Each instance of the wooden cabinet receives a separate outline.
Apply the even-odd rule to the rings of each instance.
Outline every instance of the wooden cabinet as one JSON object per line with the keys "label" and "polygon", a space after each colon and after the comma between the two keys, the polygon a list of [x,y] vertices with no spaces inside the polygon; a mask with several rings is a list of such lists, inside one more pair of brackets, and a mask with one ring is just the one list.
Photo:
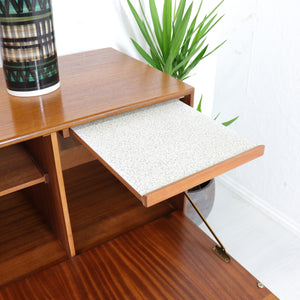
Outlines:
{"label": "wooden cabinet", "polygon": [[143,202],[143,195],[132,193],[132,187],[120,178],[120,174],[90,148],[76,133],[75,128],[69,135],[69,129],[90,122],[174,99],[179,99],[189,105],[193,104],[193,88],[186,84],[112,49],[103,49],[59,58],[61,88],[51,94],[29,98],[19,98],[8,95],[4,89],[5,83],[1,70],[0,81],[1,89],[0,100],[0,299],[221,299],[273,299],[273,295],[265,288],[259,290],[256,279],[233,260],[227,264],[218,259],[210,249],[213,242],[183,214],[185,200],[182,192],[194,185],[263,154],[263,146],[252,148],[232,159],[185,179],[178,184],[165,186],[162,192]]}

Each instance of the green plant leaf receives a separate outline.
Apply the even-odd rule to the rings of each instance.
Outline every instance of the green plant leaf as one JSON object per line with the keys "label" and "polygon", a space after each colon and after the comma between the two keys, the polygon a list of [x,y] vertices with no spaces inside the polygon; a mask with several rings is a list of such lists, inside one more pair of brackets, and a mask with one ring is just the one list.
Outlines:
{"label": "green plant leaf", "polygon": [[216,22],[207,29],[206,30],[202,37],[205,37],[215,26],[224,16],[223,14],[220,18],[218,18]]}
{"label": "green plant leaf", "polygon": [[188,75],[191,70],[199,63],[202,58],[203,60],[203,57],[208,47],[208,44],[196,57],[185,70],[182,75],[184,79],[185,78],[187,74]]}
{"label": "green plant leaf", "polygon": [[170,45],[170,50],[171,60],[173,61],[178,53],[180,49],[187,29],[191,14],[192,10],[192,6],[193,4],[191,3],[182,20],[181,23],[176,32],[174,32],[174,37]]}
{"label": "green plant leaf", "polygon": [[184,55],[188,53],[188,52],[190,41],[194,32],[195,27],[198,17],[199,14],[202,6],[203,0],[201,0],[201,1],[196,14],[193,19],[187,32],[185,39],[183,43],[183,48],[182,46],[181,53]]}
{"label": "green plant leaf", "polygon": [[[197,34],[195,35],[191,48],[195,43],[197,44],[213,27],[224,17],[222,16],[210,27],[211,24],[217,15],[217,14],[210,19],[210,20],[209,19],[211,16],[224,1],[225,0],[223,0],[208,14],[210,15],[205,16],[201,23],[198,26],[196,30],[197,30]],[[203,26],[207,20],[208,20],[209,20],[208,23],[203,27]],[[200,6],[202,4],[201,2]]]}
{"label": "green plant leaf", "polygon": [[199,39],[201,39],[206,35],[207,31],[214,20],[217,16],[217,14],[215,14],[201,29],[199,33]]}
{"label": "green plant leaf", "polygon": [[202,112],[202,104],[203,96],[202,94],[199,102],[199,103],[197,107],[197,110],[200,112]]}
{"label": "green plant leaf", "polygon": [[214,120],[218,120],[217,119],[220,115],[220,111],[215,117]]}
{"label": "green plant leaf", "polygon": [[224,41],[211,51],[202,58],[203,59],[208,56],[210,55],[223,45],[226,41],[227,40]]}
{"label": "green plant leaf", "polygon": [[153,60],[156,64],[156,68],[160,70],[161,72],[162,70],[162,66],[164,63],[160,60],[161,59],[157,57],[154,52],[150,49],[151,56]]}
{"label": "green plant leaf", "polygon": [[134,17],[144,38],[151,50],[154,56],[155,54],[156,58],[156,59],[160,59],[160,56],[151,38],[147,28],[145,24],[142,20],[133,6],[130,1],[131,0],[127,0],[127,2]]}
{"label": "green plant leaf", "polygon": [[215,12],[224,1],[225,0],[221,0],[223,1],[220,1],[218,5],[213,9],[207,17],[208,18]]}
{"label": "green plant leaf", "polygon": [[228,126],[238,119],[240,117],[238,116],[226,122],[221,123],[225,126]]}
{"label": "green plant leaf", "polygon": [[145,21],[145,26],[149,33],[149,38],[151,38],[151,42],[152,42],[155,49],[151,49],[152,46],[148,43],[149,46],[152,54],[153,59],[157,61],[158,60],[162,63],[161,55],[162,56],[160,49],[160,44],[159,46],[158,41],[151,27],[146,16],[145,11],[142,4],[141,0],[139,0],[140,7],[143,17]]}
{"label": "green plant leaf", "polygon": [[[191,4],[184,15],[183,19],[180,23],[180,27],[178,27],[176,33],[174,30],[173,37],[173,38],[170,45],[170,50],[166,65],[166,71],[173,76],[175,76],[175,73],[179,68],[177,68],[177,66],[182,59],[180,55],[180,49],[186,33],[190,18],[192,10],[192,4]],[[175,71],[173,70],[174,61],[176,61],[175,67],[178,69]]]}
{"label": "green plant leaf", "polygon": [[158,69],[161,68],[157,64],[144,50],[137,42],[132,39],[130,40],[132,41],[134,45],[137,50],[141,55],[149,64]]}
{"label": "green plant leaf", "polygon": [[203,30],[202,32],[203,26],[205,23],[207,19],[207,17],[204,17],[204,18],[199,25],[195,28],[195,32],[194,37],[193,39],[190,47],[192,48],[196,47],[198,43],[199,43],[202,38]]}
{"label": "green plant leaf", "polygon": [[157,10],[157,9],[156,5],[155,0],[149,0],[149,3],[152,20],[155,33],[156,37],[161,50],[163,48],[162,37],[162,30],[159,17]]}
{"label": "green plant leaf", "polygon": [[174,17],[174,21],[173,36],[173,38],[181,25],[182,20],[183,18],[186,2],[186,0],[181,0],[178,6],[176,13]]}
{"label": "green plant leaf", "polygon": [[[216,7],[198,23],[199,13],[202,6],[203,0],[200,0],[195,16],[190,21],[193,1],[185,12],[187,0],[174,1],[170,0],[164,0],[162,16],[162,20],[160,21],[155,0],[149,0],[151,19],[148,18],[143,7],[144,5],[142,0],[138,0],[142,12],[142,16],[139,15],[129,0],[127,0],[128,4],[144,38],[149,47],[149,51],[141,47],[137,50],[150,64],[163,71],[181,80],[186,79],[194,67],[203,59],[218,49],[224,42],[219,45],[207,54],[208,45],[205,45],[205,37],[210,30],[220,21],[223,16],[217,19],[216,9],[222,4],[224,0],[220,1]],[[148,20],[152,20],[151,27]],[[136,49],[140,46],[135,45]],[[174,7],[172,6],[175,1]]]}
{"label": "green plant leaf", "polygon": [[172,0],[166,0],[164,1],[163,14],[163,53],[165,61],[167,61],[167,59],[169,52],[169,48],[171,40],[172,22]]}
{"label": "green plant leaf", "polygon": [[203,45],[205,41],[204,39],[199,46],[190,53],[186,54],[184,58],[184,59],[180,60],[182,61],[175,66],[177,67],[174,67],[173,72],[175,72],[180,68],[183,66],[186,67],[186,66],[191,59],[200,49]]}
{"label": "green plant leaf", "polygon": [[[149,0],[151,19],[148,20],[147,15],[143,7],[142,0],[138,0],[141,8],[142,16],[139,15],[129,0],[127,0],[128,4],[133,15],[145,40],[149,47],[149,51],[140,46],[136,41],[132,40],[135,47],[140,54],[150,65],[171,75],[181,80],[188,78],[190,73],[198,64],[203,59],[212,54],[227,41],[224,41],[208,53],[208,44],[206,44],[206,35],[219,23],[223,16],[217,18],[216,10],[225,0],[220,1],[216,7],[198,23],[199,14],[204,0],[201,0],[194,17],[190,20],[192,12],[192,8],[193,0],[186,11],[186,0],[175,1],[174,8],[172,5],[172,0],[164,0],[162,16],[162,20],[160,20],[155,0]],[[228,126],[238,119],[236,117],[230,120],[221,124]],[[202,94],[197,109],[201,113],[203,97]],[[149,21],[152,21],[153,27],[150,26]],[[219,112],[214,119],[219,118]]]}

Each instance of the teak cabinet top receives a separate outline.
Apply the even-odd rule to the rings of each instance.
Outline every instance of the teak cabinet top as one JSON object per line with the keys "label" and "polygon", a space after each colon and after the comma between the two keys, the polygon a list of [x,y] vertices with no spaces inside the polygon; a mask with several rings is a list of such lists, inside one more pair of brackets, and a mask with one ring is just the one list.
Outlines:
{"label": "teak cabinet top", "polygon": [[145,64],[111,48],[98,50],[64,56],[59,58],[59,70],[61,86],[58,90],[47,95],[25,98],[15,97],[7,94],[3,70],[0,70],[0,148],[5,146],[60,130],[115,114],[182,96],[193,94],[194,89],[190,86]]}

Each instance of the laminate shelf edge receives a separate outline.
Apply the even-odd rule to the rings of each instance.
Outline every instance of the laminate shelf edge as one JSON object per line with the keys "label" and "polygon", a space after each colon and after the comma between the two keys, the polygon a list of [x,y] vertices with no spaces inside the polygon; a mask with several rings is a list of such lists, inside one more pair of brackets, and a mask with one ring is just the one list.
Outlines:
{"label": "laminate shelf edge", "polygon": [[45,182],[45,175],[41,171],[23,145],[17,144],[4,148],[0,148],[0,197],[17,191],[37,184]]}

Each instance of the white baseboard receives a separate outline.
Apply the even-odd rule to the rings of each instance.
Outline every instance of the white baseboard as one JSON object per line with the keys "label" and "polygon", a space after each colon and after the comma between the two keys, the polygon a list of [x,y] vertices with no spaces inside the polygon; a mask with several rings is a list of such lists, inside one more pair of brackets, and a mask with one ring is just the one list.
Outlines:
{"label": "white baseboard", "polygon": [[231,178],[227,175],[222,175],[216,179],[232,192],[234,193],[250,204],[257,208],[261,211],[266,215],[284,227],[291,232],[295,234],[300,238],[300,225],[293,221],[277,209],[268,204],[267,202],[259,197]]}

